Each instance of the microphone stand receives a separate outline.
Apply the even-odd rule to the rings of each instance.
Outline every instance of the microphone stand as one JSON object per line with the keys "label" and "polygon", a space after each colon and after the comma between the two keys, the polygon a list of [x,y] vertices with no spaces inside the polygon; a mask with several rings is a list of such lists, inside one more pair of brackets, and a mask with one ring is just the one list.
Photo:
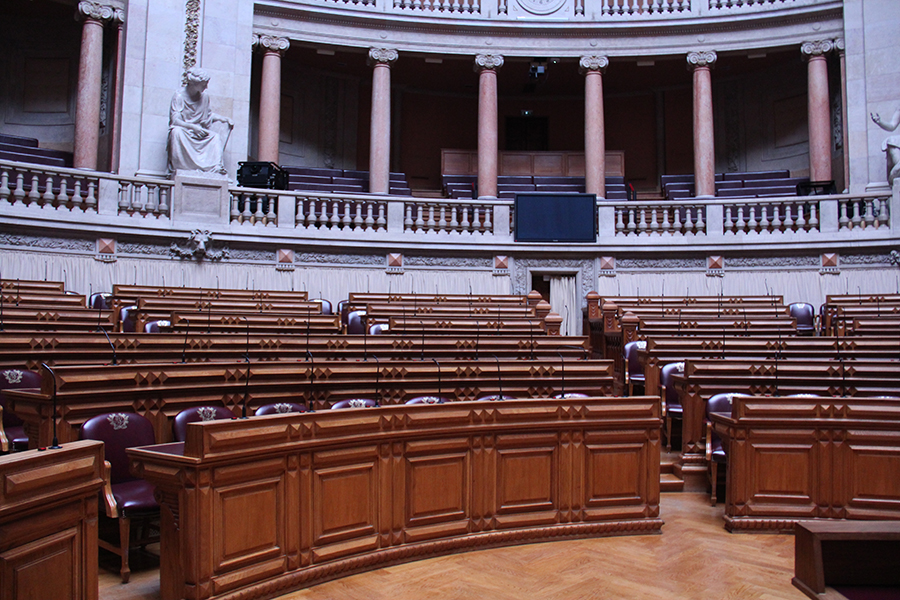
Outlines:
{"label": "microphone stand", "polygon": [[437,367],[437,373],[438,395],[437,393],[438,398],[442,398],[441,374],[441,368],[439,363],[436,358],[430,359],[434,362]]}
{"label": "microphone stand", "polygon": [[376,385],[375,387],[376,403],[380,405],[382,398],[380,387],[380,363],[377,356],[373,355],[373,358],[376,362]]}
{"label": "microphone stand", "polygon": [[249,354],[245,355],[245,359],[247,363],[247,370],[245,383],[245,387],[242,406],[242,414],[241,419],[247,419],[247,407],[249,395],[249,384],[251,375],[250,360]]}
{"label": "microphone stand", "polygon": [[479,348],[480,326],[480,322],[477,318],[475,321],[476,328],[475,345],[475,360],[477,361],[479,357]]}
{"label": "microphone stand", "polygon": [[312,404],[314,393],[313,389],[315,380],[315,367],[314,358],[311,352],[307,348],[306,353],[307,359],[310,364],[309,391],[307,403],[310,411],[312,411]]}
{"label": "microphone stand", "polygon": [[186,362],[186,353],[187,343],[190,326],[190,321],[189,318],[186,322],[186,327],[184,339],[183,343],[182,358],[181,362],[184,363]]}
{"label": "microphone stand", "polygon": [[493,356],[497,364],[498,380],[498,385],[499,395],[498,400],[503,400],[504,396],[502,388],[502,373],[499,359],[495,353]]}
{"label": "microphone stand", "polygon": [[211,334],[211,302],[209,302],[207,308],[207,334]]}
{"label": "microphone stand", "polygon": [[52,444],[48,449],[60,449],[61,447],[58,442],[57,429],[57,401],[56,394],[57,390],[56,383],[56,377],[54,371],[45,363],[40,364],[50,373],[53,384],[51,396],[52,402],[53,437],[52,440]]}
{"label": "microphone stand", "polygon": [[105,330],[101,328],[100,330],[105,336],[107,340],[112,351],[113,358],[112,365],[117,365],[116,352],[114,345],[111,340],[108,334]]}
{"label": "microphone stand", "polygon": [[560,353],[557,349],[557,353],[560,358],[561,362],[561,391],[560,398],[565,398],[565,364],[564,357],[561,352]]}
{"label": "microphone stand", "polygon": [[426,330],[423,321],[420,319],[419,321],[421,329],[421,354],[420,359],[424,362],[425,354],[425,336]]}

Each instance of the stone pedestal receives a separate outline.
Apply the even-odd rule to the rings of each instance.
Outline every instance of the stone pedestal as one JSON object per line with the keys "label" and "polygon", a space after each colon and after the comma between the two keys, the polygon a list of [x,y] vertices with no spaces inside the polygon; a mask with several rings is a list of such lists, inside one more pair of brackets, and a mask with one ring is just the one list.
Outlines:
{"label": "stone pedestal", "polygon": [[171,204],[173,221],[181,225],[185,223],[193,223],[207,227],[212,224],[221,225],[228,225],[230,218],[230,197],[228,189],[229,182],[225,177],[219,178],[207,176],[202,176],[194,172],[176,171],[174,178],[175,182]]}

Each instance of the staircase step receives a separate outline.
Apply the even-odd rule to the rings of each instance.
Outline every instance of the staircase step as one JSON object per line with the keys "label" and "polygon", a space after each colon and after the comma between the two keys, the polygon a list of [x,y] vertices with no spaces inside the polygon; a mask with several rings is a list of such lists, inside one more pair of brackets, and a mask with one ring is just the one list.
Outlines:
{"label": "staircase step", "polygon": [[660,475],[660,492],[681,492],[684,488],[684,481],[676,477],[674,474],[665,473]]}

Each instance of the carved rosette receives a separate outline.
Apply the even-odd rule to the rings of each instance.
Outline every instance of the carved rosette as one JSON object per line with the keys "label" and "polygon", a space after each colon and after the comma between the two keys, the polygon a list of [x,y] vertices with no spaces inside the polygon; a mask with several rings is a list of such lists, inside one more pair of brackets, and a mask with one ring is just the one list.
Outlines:
{"label": "carved rosette", "polygon": [[113,19],[117,12],[123,12],[120,10],[118,11],[112,7],[107,5],[102,5],[96,2],[83,1],[78,4],[76,18],[80,20],[91,20],[103,22],[107,22]]}
{"label": "carved rosette", "polygon": [[697,68],[711,68],[717,60],[717,55],[715,51],[707,50],[702,51],[689,52],[686,58],[688,67],[688,69],[693,70]]}
{"label": "carved rosette", "polygon": [[590,72],[597,72],[604,73],[609,63],[608,57],[600,55],[594,55],[592,56],[581,56],[579,63],[579,71],[583,74]]}
{"label": "carved rosette", "polygon": [[281,56],[290,46],[290,41],[286,38],[267,35],[260,35],[254,34],[252,43],[253,47],[261,50],[266,53],[271,52],[277,53]]}
{"label": "carved rosette", "polygon": [[474,71],[478,72],[486,70],[495,70],[504,65],[504,59],[502,55],[480,54],[475,57]]}
{"label": "carved rosette", "polygon": [[816,41],[810,41],[804,42],[801,46],[801,52],[805,58],[810,58],[823,56],[829,52],[834,48],[834,43],[830,40],[820,40]]}
{"label": "carved rosette", "polygon": [[391,48],[370,48],[368,55],[368,63],[370,66],[384,64],[389,66],[398,59],[398,50]]}

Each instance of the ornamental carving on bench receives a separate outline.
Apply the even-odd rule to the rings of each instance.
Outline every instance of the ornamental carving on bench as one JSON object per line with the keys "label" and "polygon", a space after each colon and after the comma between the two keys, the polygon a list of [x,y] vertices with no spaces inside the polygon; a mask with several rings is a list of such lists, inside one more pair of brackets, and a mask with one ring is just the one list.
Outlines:
{"label": "ornamental carving on bench", "polygon": [[170,253],[175,257],[182,259],[194,259],[198,261],[205,259],[215,261],[230,258],[229,250],[227,248],[217,249],[212,249],[212,233],[208,230],[202,230],[196,229],[192,231],[186,243],[182,245],[172,243],[170,247]]}

